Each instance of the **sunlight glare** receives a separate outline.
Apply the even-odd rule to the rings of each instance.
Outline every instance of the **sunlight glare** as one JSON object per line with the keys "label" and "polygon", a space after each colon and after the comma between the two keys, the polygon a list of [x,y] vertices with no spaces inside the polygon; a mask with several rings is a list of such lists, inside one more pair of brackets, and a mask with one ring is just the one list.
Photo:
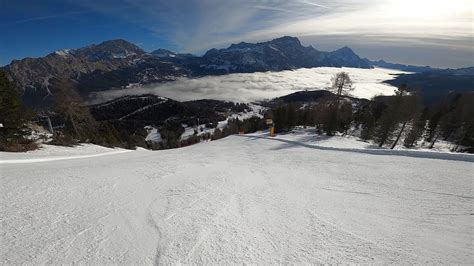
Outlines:
{"label": "sunlight glare", "polygon": [[450,1],[442,0],[389,0],[390,4],[386,7],[386,11],[390,12],[394,16],[406,19],[429,20],[447,19],[455,16],[460,13],[467,12],[472,12],[474,0],[448,0]]}

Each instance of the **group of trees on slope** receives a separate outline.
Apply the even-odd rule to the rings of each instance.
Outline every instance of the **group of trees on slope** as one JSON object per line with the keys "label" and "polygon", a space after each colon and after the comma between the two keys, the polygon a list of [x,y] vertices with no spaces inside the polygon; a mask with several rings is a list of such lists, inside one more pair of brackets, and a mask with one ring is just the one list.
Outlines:
{"label": "group of trees on slope", "polygon": [[[112,119],[96,120],[89,107],[84,104],[82,97],[78,94],[74,83],[69,80],[61,79],[51,79],[51,87],[52,107],[49,112],[34,112],[23,105],[17,89],[4,72],[0,72],[0,151],[24,151],[37,148],[35,141],[31,139],[32,127],[34,123],[38,123],[53,132],[52,139],[48,144],[71,146],[83,142],[112,147],[134,148],[138,146],[151,149],[162,149],[175,148],[190,145],[205,140],[213,140],[241,132],[254,132],[265,128],[263,120],[255,117],[242,121],[238,119],[229,119],[225,128],[217,128],[217,121],[226,118],[217,114],[221,112],[225,113],[226,107],[238,111],[244,111],[246,105],[222,102],[216,105],[213,101],[198,101],[186,103],[190,107],[183,111],[183,117],[177,118],[172,113],[168,114],[161,112],[156,116],[170,116],[157,126],[163,141],[156,143],[144,140],[148,134],[144,127],[148,124],[140,119]],[[215,129],[213,133],[201,133],[204,129],[196,128],[194,135],[181,139],[184,130],[182,123],[191,123],[193,116],[203,117],[199,123],[206,123],[206,127]]]}
{"label": "group of trees on slope", "polygon": [[[53,99],[53,112],[47,114],[48,118],[56,125],[51,144],[63,145],[70,146],[80,142],[87,142],[106,146],[127,147],[135,147],[138,139],[142,139],[129,132],[126,128],[118,127],[112,123],[106,122],[97,122],[90,113],[88,107],[84,105],[82,98],[76,93],[68,88],[76,85],[66,80],[54,79],[52,88],[56,88],[51,92]],[[37,118],[45,117],[40,113],[36,113],[26,107],[22,104],[20,96],[16,87],[8,78],[4,71],[0,71],[0,150],[5,151],[24,151],[36,149],[37,145],[31,136],[32,131],[33,121],[42,123]]]}
{"label": "group of trees on slope", "polygon": [[474,152],[474,93],[451,94],[442,101],[428,106],[423,105],[422,96],[420,92],[410,92],[405,84],[401,86],[395,91],[395,96],[379,96],[369,101],[360,101],[356,103],[349,98],[344,96],[349,94],[353,88],[351,79],[347,73],[341,72],[333,77],[331,88],[335,95],[321,100],[316,103],[310,104],[292,103],[282,104],[272,110],[272,114],[277,132],[287,131],[296,125],[309,126],[315,126],[320,134],[333,135],[337,132],[348,133],[350,129],[355,129],[362,140],[370,140],[376,143],[380,147],[388,147],[393,148],[402,143],[407,148],[415,147],[422,140],[427,148],[433,148],[437,140],[446,140],[454,144],[453,151],[461,151]]}

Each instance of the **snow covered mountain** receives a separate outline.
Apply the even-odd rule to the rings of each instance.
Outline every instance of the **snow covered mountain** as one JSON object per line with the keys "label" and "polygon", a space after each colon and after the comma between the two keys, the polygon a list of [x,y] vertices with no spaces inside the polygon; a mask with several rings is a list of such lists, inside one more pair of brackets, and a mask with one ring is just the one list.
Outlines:
{"label": "snow covered mountain", "polygon": [[175,57],[176,55],[176,53],[166,49],[158,49],[150,53],[158,57]]}
{"label": "snow covered mountain", "polygon": [[171,60],[169,59],[183,59],[195,57],[197,57],[193,55],[188,53],[176,53],[172,51],[165,49],[159,49],[152,51],[151,54],[160,58]]}
{"label": "snow covered mountain", "polygon": [[301,68],[318,67],[324,66],[331,67],[346,67],[369,68],[372,66],[355,54],[350,48],[346,47],[340,49],[333,52],[325,52],[319,51],[310,46],[306,47],[302,46],[298,38],[286,36],[269,41],[258,43],[248,43],[242,42],[237,44],[233,44],[227,48],[223,49],[212,49],[206,52],[203,57],[195,58],[188,58],[188,60],[172,60],[172,61],[185,65],[192,70],[195,74],[204,75],[211,73],[214,74],[237,73],[247,73],[267,71],[277,71]]}
{"label": "snow covered mountain", "polygon": [[55,87],[54,83],[59,80],[69,80],[80,94],[84,96],[92,92],[124,88],[130,85],[140,85],[174,80],[184,76],[196,76],[217,75],[229,73],[248,73],[266,71],[276,71],[323,66],[367,68],[372,66],[358,56],[349,48],[345,47],[333,52],[322,52],[311,47],[304,47],[297,38],[285,36],[266,42],[233,44],[225,49],[210,49],[204,56],[200,57],[189,54],[180,54],[164,49],[160,49],[147,53],[137,46],[124,40],[111,40],[98,44],[76,49],[64,49],[56,51],[44,57],[15,60],[3,68],[21,91],[23,96],[23,101],[28,105],[36,108],[51,106],[51,97],[54,93]]}
{"label": "snow covered mountain", "polygon": [[73,50],[70,52],[75,56],[86,59],[89,61],[101,61],[117,59],[123,59],[130,58],[134,59],[147,53],[137,46],[133,44],[121,39],[106,41],[98,45],[92,45],[85,47]]}
{"label": "snow covered mountain", "polygon": [[217,75],[232,73],[246,73],[289,70],[301,68],[322,67],[340,67],[371,68],[371,63],[367,59],[362,59],[347,46],[332,52],[326,52],[320,51],[310,46],[306,47],[301,44],[298,38],[286,36],[265,42],[233,44],[224,49],[211,49],[202,56],[176,53],[165,49],[160,49],[147,53],[137,46],[122,39],[108,41],[98,44],[76,49],[62,49],[40,58],[28,58],[13,61],[8,65],[2,68],[15,83],[22,93],[24,102],[34,108],[47,108],[51,106],[57,80],[68,80],[72,88],[84,97],[95,92],[126,88],[132,86],[168,81],[172,81],[185,76],[191,77]]}
{"label": "snow covered mountain", "polygon": [[58,80],[67,80],[72,82],[79,93],[83,95],[93,91],[107,90],[113,88],[120,88],[131,83],[141,83],[158,82],[166,80],[171,80],[179,76],[184,76],[186,72],[169,63],[164,63],[157,58],[147,53],[135,45],[121,39],[103,42],[97,45],[93,45],[77,49],[65,49],[54,52],[44,57],[36,58],[27,58],[20,60],[15,60],[3,68],[21,91],[23,96],[23,101],[28,105],[34,107],[50,105],[50,101],[55,89],[54,83]]}
{"label": "snow covered mountain", "polygon": [[346,47],[333,52],[322,52],[317,50],[310,46],[306,47],[302,46],[299,40],[294,37],[285,36],[266,42],[258,43],[254,44],[250,43],[244,43],[234,44],[225,49],[213,49],[207,52],[203,57],[208,63],[207,67],[227,68],[232,72],[242,72],[265,71],[271,70],[276,71],[307,67],[312,67],[329,66],[340,67],[344,66],[349,67],[370,68],[370,65],[355,54],[350,48]]}

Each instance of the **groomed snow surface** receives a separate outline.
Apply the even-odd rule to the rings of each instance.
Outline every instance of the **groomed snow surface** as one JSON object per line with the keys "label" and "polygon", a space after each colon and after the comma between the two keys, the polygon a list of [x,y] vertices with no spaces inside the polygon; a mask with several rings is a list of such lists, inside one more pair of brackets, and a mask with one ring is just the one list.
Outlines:
{"label": "groomed snow surface", "polygon": [[[345,143],[330,150],[295,135],[270,138],[264,135],[243,135],[199,144],[175,150],[155,151],[140,150],[111,154],[120,151],[88,146],[73,148],[52,151],[51,146],[23,157],[0,152],[1,190],[1,264],[44,264],[79,263],[84,264],[225,263],[402,263],[473,263],[473,157],[457,157],[453,154],[444,154],[458,160],[437,159],[426,155],[416,157],[396,151],[383,155],[362,153],[363,149],[348,148]],[[80,156],[84,157],[39,162],[26,160]],[[87,152],[106,155],[87,158]],[[20,160],[24,161],[6,164],[5,160]]]}

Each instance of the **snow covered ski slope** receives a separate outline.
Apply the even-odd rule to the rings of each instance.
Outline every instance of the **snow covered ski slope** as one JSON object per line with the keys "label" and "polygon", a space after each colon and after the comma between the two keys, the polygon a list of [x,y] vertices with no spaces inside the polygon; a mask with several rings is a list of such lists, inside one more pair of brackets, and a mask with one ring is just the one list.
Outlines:
{"label": "snow covered ski slope", "polygon": [[[468,159],[450,160],[408,156],[377,155],[347,150],[314,149],[303,143],[277,140],[252,136],[232,136],[221,140],[199,144],[180,149],[154,152],[143,150],[87,158],[84,154],[76,159],[25,163],[0,163],[1,185],[1,264],[31,263],[38,264],[80,263],[85,264],[222,263],[451,263],[473,263],[473,177],[474,163]],[[2,153],[0,159],[8,160],[11,155]]]}

